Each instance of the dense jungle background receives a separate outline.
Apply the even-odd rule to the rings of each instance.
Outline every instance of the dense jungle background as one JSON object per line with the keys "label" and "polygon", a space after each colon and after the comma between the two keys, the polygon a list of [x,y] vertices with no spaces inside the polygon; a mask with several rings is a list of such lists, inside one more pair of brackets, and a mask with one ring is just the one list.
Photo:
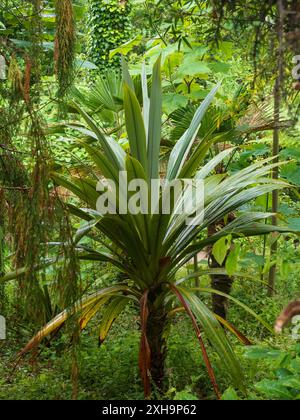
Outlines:
{"label": "dense jungle background", "polygon": [[[0,399],[59,400],[137,400],[147,398],[167,400],[300,400],[300,252],[300,145],[299,107],[300,103],[300,4],[298,0],[190,0],[0,0]],[[170,214],[163,214],[159,201],[157,214],[123,214],[119,201],[111,214],[101,214],[97,205],[100,196],[111,207],[111,196],[103,178],[115,180],[118,193],[123,191],[119,173],[126,173],[129,181],[138,178],[149,184],[152,179],[180,180],[185,179],[203,180],[204,192],[200,221],[192,211],[193,226],[175,212],[180,200],[170,209]],[[132,190],[126,200],[139,202]]]}

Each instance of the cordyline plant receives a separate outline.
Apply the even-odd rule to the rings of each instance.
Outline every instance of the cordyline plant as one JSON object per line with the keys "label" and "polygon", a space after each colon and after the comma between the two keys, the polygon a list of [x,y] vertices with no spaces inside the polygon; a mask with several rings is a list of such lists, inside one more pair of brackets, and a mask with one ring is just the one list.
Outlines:
{"label": "cordyline plant", "polygon": [[[212,313],[199,296],[199,292],[219,293],[210,289],[196,289],[188,286],[191,276],[177,279],[176,273],[198,253],[224,236],[241,237],[254,236],[285,229],[265,224],[264,220],[270,213],[242,213],[222,229],[207,238],[207,227],[217,222],[253,199],[286,186],[284,182],[272,180],[269,172],[279,164],[266,159],[252,165],[230,176],[225,174],[214,174],[214,169],[231,154],[233,149],[223,151],[204,165],[204,160],[215,139],[197,139],[202,118],[214,98],[219,86],[215,86],[196,112],[190,126],[176,144],[170,155],[167,167],[165,185],[177,179],[203,179],[205,188],[204,209],[193,225],[187,225],[186,216],[175,214],[176,202],[169,214],[118,214],[100,215],[95,208],[99,194],[96,190],[97,178],[67,178],[57,174],[52,175],[56,183],[68,189],[88,205],[85,209],[70,206],[71,212],[85,221],[84,225],[77,233],[74,239],[80,259],[110,263],[124,274],[122,283],[106,287],[82,298],[73,308],[68,308],[41,329],[22,351],[21,355],[39,344],[43,338],[59,329],[71,315],[78,314],[80,328],[84,329],[88,323],[99,311],[103,311],[100,329],[100,343],[105,339],[114,321],[131,301],[139,308],[141,337],[139,359],[139,365],[146,398],[150,396],[152,384],[162,391],[163,385],[168,333],[172,318],[178,311],[185,311],[190,318],[196,333],[211,382],[218,398],[221,394],[205,347],[208,343],[218,355],[222,363],[231,376],[234,385],[243,390],[243,376],[241,368],[223,328],[226,327],[242,341],[247,343],[247,339],[226,321]],[[80,106],[74,104],[88,127],[77,129],[92,138],[94,142],[80,141],[101,175],[114,181],[119,189],[119,171],[127,171],[128,182],[133,179],[143,179],[149,183],[153,179],[159,179],[159,162],[161,137],[162,101],[160,58],[153,68],[151,92],[149,99],[145,69],[142,76],[143,110],[139,104],[128,70],[124,65],[124,104],[126,128],[131,154],[125,152],[118,142],[104,135],[95,122]],[[108,238],[107,250],[86,248],[79,240],[92,229],[97,229]],[[207,271],[196,275],[210,273]]]}

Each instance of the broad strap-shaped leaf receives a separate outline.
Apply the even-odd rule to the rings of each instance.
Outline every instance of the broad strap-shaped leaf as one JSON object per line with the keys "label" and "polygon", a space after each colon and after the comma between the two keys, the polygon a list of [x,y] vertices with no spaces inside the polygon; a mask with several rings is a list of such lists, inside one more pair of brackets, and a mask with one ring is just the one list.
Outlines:
{"label": "broad strap-shaped leaf", "polygon": [[[221,276],[227,275],[226,269],[222,268],[209,268],[207,269],[199,270],[185,276],[176,280],[175,284],[178,285],[195,278],[198,277],[212,275],[216,276],[217,275],[223,275]],[[244,272],[239,275],[244,276]]]}
{"label": "broad strap-shaped leaf", "polygon": [[161,132],[162,108],[162,99],[161,76],[161,55],[155,65],[153,71],[152,80],[152,84],[150,100],[149,128],[148,131],[148,165],[149,179],[159,179],[159,156],[160,152]]}
{"label": "broad strap-shaped leaf", "polygon": [[214,315],[219,322],[232,333],[234,334],[241,343],[247,346],[251,346],[252,344],[252,342],[242,333],[233,326],[230,322],[225,319],[214,313]]}
{"label": "broad strap-shaped leaf", "polygon": [[87,198],[86,201],[90,204],[92,208],[96,208],[95,204],[98,198],[97,187],[97,180],[91,178],[85,177],[84,178],[80,177],[72,177],[72,180],[74,184],[78,186]]}
{"label": "broad strap-shaped leaf", "polygon": [[216,234],[196,243],[185,247],[183,252],[178,254],[172,261],[172,268],[170,271],[170,276],[174,275],[178,270],[194,257],[195,255],[206,247],[212,244],[223,236],[227,236],[230,233],[234,239],[246,237],[251,237],[264,235],[269,234],[273,232],[283,233],[287,233],[291,232],[298,233],[300,232],[294,231],[291,228],[265,224],[266,223],[253,223],[253,226],[248,225],[248,226],[236,228],[232,230],[228,229],[222,230]]}
{"label": "broad strap-shaped leaf", "polygon": [[118,168],[115,167],[106,157],[103,153],[94,146],[85,143],[81,143],[84,148],[90,156],[93,161],[106,179],[114,181],[117,186],[119,183],[119,173]]}
{"label": "broad strap-shaped leaf", "polygon": [[274,334],[274,332],[273,327],[269,325],[266,321],[248,306],[239,300],[227,294],[215,289],[209,288],[193,288],[193,291],[198,291],[203,293],[207,293],[214,294],[225,297],[233,302],[237,305],[241,307],[263,325],[267,330],[273,334]]}
{"label": "broad strap-shaped leaf", "polygon": [[207,307],[197,296],[196,294],[182,287],[177,287],[177,288],[186,301],[205,334],[211,345],[219,356],[221,361],[225,366],[235,385],[244,391],[244,379],[241,367],[239,362],[235,355],[233,350],[222,328],[212,312]]}
{"label": "broad strap-shaped leaf", "polygon": [[[128,265],[124,258],[121,258],[118,254],[116,258],[115,252],[112,252],[112,254],[96,251],[97,250],[91,251],[83,252],[82,248],[77,256],[80,261],[86,261],[93,262],[91,261],[105,262],[110,264],[118,269],[122,272],[127,274],[131,279],[135,280],[138,285],[144,286],[144,283],[140,279],[140,275],[138,276],[135,274],[132,267]],[[75,249],[78,250],[78,248]]]}
{"label": "broad strap-shaped leaf", "polygon": [[148,146],[148,141],[149,123],[150,103],[150,99],[148,93],[148,87],[147,76],[146,67],[145,63],[143,63],[142,67],[142,71],[141,80],[142,84],[143,104],[143,116],[145,128],[147,144]]}
{"label": "broad strap-shaped leaf", "polygon": [[97,136],[93,131],[86,128],[81,125],[69,124],[68,124],[65,126],[79,133],[85,135],[83,136],[87,138],[90,140],[94,140],[98,141],[98,137]]}
{"label": "broad strap-shaped leaf", "polygon": [[115,141],[111,139],[101,132],[96,122],[78,105],[74,103],[74,107],[75,107],[94,133],[95,133],[103,149],[106,156],[113,165],[120,170],[124,170],[124,151],[120,145]]}
{"label": "broad strap-shaped leaf", "polygon": [[[244,190],[243,186],[233,189],[228,193],[226,193],[226,188],[220,190],[215,200],[212,200],[209,205],[205,206],[205,210],[201,212],[192,219],[192,225],[186,227],[183,222],[178,228],[173,230],[172,234],[168,238],[164,246],[168,251],[169,254],[178,256],[182,251],[186,250],[189,244],[197,235],[199,231],[220,220],[228,214],[239,208],[253,199],[282,187],[279,183],[275,183],[266,178],[262,180],[267,185],[258,185]],[[255,183],[255,179],[248,178],[250,179],[245,183],[249,185]],[[227,178],[224,182],[224,187],[226,182],[230,178]],[[215,240],[217,240],[217,236],[215,236]],[[218,186],[220,187],[222,183]]]}
{"label": "broad strap-shaped leaf", "polygon": [[123,55],[121,57],[121,63],[123,80],[124,84],[126,84],[134,93],[135,91],[135,89],[133,81],[130,75],[127,63]]}
{"label": "broad strap-shaped leaf", "polygon": [[87,326],[89,322],[93,319],[98,312],[111,298],[112,297],[108,296],[103,298],[98,302],[97,302],[85,309],[78,319],[79,323],[80,330],[84,330]]}
{"label": "broad strap-shaped leaf", "polygon": [[178,178],[192,178],[195,176],[194,175],[201,165],[206,157],[209,150],[214,143],[214,139],[209,139],[211,140],[203,140],[195,149],[191,157],[188,158],[183,166],[182,170],[181,170],[179,175]]}
{"label": "broad strap-shaped leaf", "polygon": [[92,220],[94,216],[93,216],[88,212],[85,209],[79,208],[76,206],[72,204],[68,203],[67,206],[71,214],[83,220],[90,221]]}
{"label": "broad strap-shaped leaf", "polygon": [[184,134],[176,144],[170,156],[167,173],[167,179],[172,180],[176,178],[179,174],[186,160],[196,138],[200,128],[202,120],[208,108],[212,102],[221,84],[216,85],[212,90],[206,98],[202,103],[196,112],[190,126]]}
{"label": "broad strap-shaped leaf", "polygon": [[230,148],[221,152],[218,154],[213,158],[200,170],[196,173],[195,178],[199,179],[203,179],[207,177],[223,160],[233,152],[234,148]]}
{"label": "broad strap-shaped leaf", "polygon": [[194,329],[196,333],[198,341],[199,341],[203,357],[208,373],[210,379],[217,397],[220,400],[220,392],[215,375],[214,371],[211,364],[204,342],[201,331],[191,308],[182,294],[179,288],[175,287],[174,285],[170,285],[171,290],[173,291],[178,299],[182,304],[184,309],[190,318],[193,324]]}
{"label": "broad strap-shaped leaf", "polygon": [[[32,267],[26,266],[19,268],[16,270],[9,272],[8,272],[1,278],[0,279],[0,283],[5,283],[10,281],[15,280],[23,276],[31,270],[32,270]],[[56,257],[54,258],[48,258],[43,261],[41,261],[41,263],[34,267],[33,268],[35,271],[39,271],[51,266],[64,260],[60,257]]]}
{"label": "broad strap-shaped leaf", "polygon": [[[238,330],[229,322],[218,315],[214,313],[215,318],[226,328],[233,334],[234,334],[239,341],[243,344],[247,346],[251,346],[252,342],[242,333]],[[184,312],[186,308],[182,307],[178,307],[174,309],[173,309],[168,312],[168,317],[171,318],[180,312]]]}
{"label": "broad strap-shaped leaf", "polygon": [[[148,208],[142,208],[142,213],[135,215],[131,215],[131,216],[137,224],[139,233],[142,240],[145,245],[145,247],[148,251],[149,245],[149,215],[150,197],[147,187],[147,192],[145,191],[146,195],[142,201],[146,205],[148,202]],[[144,169],[138,160],[135,159],[130,156],[127,156],[126,163],[128,185],[130,185],[130,182],[139,180],[147,185],[147,181],[146,176]],[[128,190],[128,201],[136,193],[130,192]],[[142,190],[139,194],[143,195]]]}
{"label": "broad strap-shaped leaf", "polygon": [[79,301],[72,307],[65,310],[58,315],[41,329],[20,352],[18,356],[21,356],[33,349],[34,347],[38,346],[41,341],[50,334],[55,331],[63,325],[66,321],[68,319],[75,314],[83,311],[88,308],[92,309],[92,307],[100,302],[104,304],[107,302],[107,297],[119,295],[126,294],[127,298],[137,299],[138,295],[135,291],[127,286],[121,285],[116,286],[111,286],[96,292],[91,295],[86,297]]}
{"label": "broad strap-shaped leaf", "polygon": [[76,177],[71,178],[71,182],[68,178],[57,173],[51,174],[51,178],[59,185],[74,193],[79,199],[86,203],[93,208],[95,208],[97,199],[98,199],[98,194],[96,190],[96,183],[92,185],[86,179],[74,178]]}
{"label": "broad strap-shaped leaf", "polygon": [[[120,169],[124,168],[124,165],[126,154],[122,147],[113,139],[107,136],[105,138],[107,143],[111,148],[114,154],[115,154],[119,164],[118,167]],[[70,125],[66,126],[80,133],[85,135],[88,139],[88,140],[92,139],[93,140],[99,140],[99,138],[95,132],[84,127],[80,126]],[[86,139],[80,140],[76,139],[76,142],[83,146],[88,145],[90,144],[85,140]],[[113,160],[112,165],[117,161]]]}
{"label": "broad strap-shaped leaf", "polygon": [[148,170],[148,166],[146,144],[146,137],[145,128],[142,115],[140,106],[137,98],[134,92],[125,84],[124,89],[124,105],[126,122],[126,126],[131,153],[134,158],[138,160],[144,169],[147,175]]}
{"label": "broad strap-shaped leaf", "polygon": [[152,279],[149,267],[148,255],[143,242],[137,232],[133,230],[127,221],[111,216],[105,216],[98,224],[99,229],[124,251],[126,255],[132,259],[133,265],[140,272],[141,282],[148,284],[151,283]]}
{"label": "broad strap-shaped leaf", "polygon": [[97,217],[99,218],[95,218],[95,219],[83,224],[76,232],[73,239],[74,243],[74,244],[78,244],[82,238],[86,236],[93,228],[97,226],[97,225],[101,219],[101,217]]}
{"label": "broad strap-shaped leaf", "polygon": [[119,316],[123,311],[129,302],[129,298],[125,296],[112,297],[111,301],[105,309],[102,315],[102,317],[99,330],[100,330],[99,335],[99,344],[101,345],[105,340],[114,322]]}

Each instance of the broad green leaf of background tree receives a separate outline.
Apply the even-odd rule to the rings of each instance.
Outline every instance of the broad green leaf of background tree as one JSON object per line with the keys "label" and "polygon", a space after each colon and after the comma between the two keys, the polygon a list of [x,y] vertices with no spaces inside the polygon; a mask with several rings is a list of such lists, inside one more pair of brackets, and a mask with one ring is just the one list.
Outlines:
{"label": "broad green leaf of background tree", "polygon": [[241,246],[240,244],[236,243],[233,248],[229,254],[227,259],[226,262],[226,270],[229,276],[230,276],[234,275],[237,270],[238,266],[238,262]]}
{"label": "broad green leaf of background tree", "polygon": [[163,111],[168,115],[180,108],[183,108],[187,106],[188,102],[188,98],[182,95],[178,94],[169,93],[163,95]]}
{"label": "broad green leaf of background tree", "polygon": [[212,251],[212,253],[219,265],[222,265],[226,257],[227,253],[230,248],[231,242],[231,236],[225,236],[227,237],[223,237],[216,242],[213,246]]}

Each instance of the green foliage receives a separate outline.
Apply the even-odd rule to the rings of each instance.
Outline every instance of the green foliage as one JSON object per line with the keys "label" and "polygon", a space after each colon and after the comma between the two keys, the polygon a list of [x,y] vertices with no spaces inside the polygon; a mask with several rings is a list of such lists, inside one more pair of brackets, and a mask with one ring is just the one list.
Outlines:
{"label": "green foliage", "polygon": [[234,401],[239,400],[239,398],[236,392],[233,388],[228,388],[224,393],[222,396],[222,400],[227,401]]}
{"label": "green foliage", "polygon": [[231,244],[231,237],[224,237],[215,242],[212,249],[212,253],[219,265],[222,266],[223,263],[230,248]]}
{"label": "green foliage", "polygon": [[[147,353],[144,349],[143,340],[148,340],[154,362],[163,353],[169,325],[168,312],[182,306],[190,317],[199,339],[209,376],[218,395],[214,374],[203,343],[198,331],[198,323],[237,387],[244,391],[243,377],[240,365],[224,332],[215,316],[191,288],[177,285],[175,274],[197,253],[210,244],[216,244],[214,250],[221,263],[229,247],[231,236],[253,236],[274,231],[283,231],[287,229],[256,222],[271,216],[267,213],[250,213],[241,215],[206,240],[197,241],[205,232],[208,225],[215,223],[251,200],[286,185],[280,182],[274,183],[265,176],[278,164],[268,164],[272,159],[263,160],[225,179],[219,177],[211,188],[209,175],[233,150],[223,151],[205,164],[204,159],[210,143],[206,145],[203,138],[194,146],[201,123],[218,90],[217,85],[198,107],[189,126],[174,147],[169,158],[166,177],[170,181],[180,178],[182,173],[191,175],[190,162],[185,159],[190,152],[193,156],[203,149],[193,166],[193,172],[197,170],[196,177],[206,183],[205,211],[203,220],[198,220],[197,212],[191,215],[194,219],[193,230],[186,222],[187,214],[178,218],[174,211],[183,198],[177,198],[170,214],[153,214],[149,211],[145,214],[124,214],[118,207],[115,214],[102,215],[95,211],[97,196],[95,178],[79,179],[75,177],[68,179],[58,174],[52,175],[55,182],[70,190],[81,200],[87,203],[90,209],[78,209],[74,212],[88,222],[77,231],[73,240],[79,260],[89,260],[110,263],[120,270],[129,281],[99,289],[64,311],[47,324],[25,347],[21,353],[29,351],[44,338],[61,327],[72,314],[77,314],[81,330],[101,310],[106,309],[100,335],[101,342],[106,336],[114,321],[123,311],[129,302],[147,307],[140,314],[142,331],[140,359],[147,363]],[[89,128],[82,129],[96,142],[98,147],[85,141],[80,142],[96,166],[98,172],[116,183],[116,189],[121,190],[117,172],[126,170],[129,179],[144,179],[148,183],[158,175],[161,134],[161,109],[162,103],[160,57],[153,68],[150,99],[144,85],[144,103],[150,102],[149,112],[143,114],[128,71],[124,65],[124,103],[126,131],[130,148],[130,155],[125,153],[120,144],[104,134],[95,121],[77,104],[73,105]],[[95,228],[106,236],[105,249],[81,248],[81,239]],[[150,395],[149,375],[144,382],[145,396]],[[153,372],[153,381],[158,380]],[[153,319],[148,314],[155,314]],[[250,313],[259,318],[249,309]]]}
{"label": "green foliage", "polygon": [[229,275],[230,276],[234,275],[238,270],[238,262],[240,254],[241,246],[240,244],[236,243],[231,250],[226,260],[226,270]]}
{"label": "green foliage", "polygon": [[[148,368],[151,372],[153,398],[193,400],[215,399],[212,384],[216,376],[222,400],[257,399],[300,399],[299,346],[290,340],[291,326],[283,336],[273,336],[273,324],[284,306],[299,293],[299,179],[299,88],[291,82],[292,58],[298,48],[296,0],[282,2],[289,11],[285,23],[283,92],[280,121],[281,134],[279,159],[289,162],[280,168],[281,202],[278,215],[279,226],[275,228],[268,221],[272,204],[270,172],[276,168],[270,160],[274,114],[272,100],[278,47],[276,2],[246,1],[170,0],[44,0],[5,0],[0,3],[0,52],[5,59],[7,79],[0,81],[0,311],[8,320],[8,340],[0,343],[0,399],[143,399],[142,386],[149,396]],[[97,181],[103,177],[117,179],[119,169],[127,171],[129,179],[138,177],[148,181],[167,172],[170,179],[201,177],[205,185],[204,221],[199,227],[186,227],[182,218],[172,215],[101,216],[95,211]],[[210,312],[212,294],[219,294],[228,300],[227,323]],[[33,363],[24,360],[16,368],[15,355],[23,347],[27,351],[39,343],[42,335],[40,358]],[[156,360],[165,366],[164,390],[159,392],[153,384],[162,382],[149,365],[147,341]],[[233,281],[229,297],[210,287],[210,276],[219,274]],[[268,297],[267,273],[276,263],[278,274],[275,297]],[[59,120],[58,105],[74,79],[77,88],[70,91],[63,121]],[[211,252],[223,269],[207,269],[207,256]],[[247,338],[256,345],[245,352],[238,343],[248,343]],[[216,223],[216,233],[208,239],[206,228]],[[278,241],[278,253],[271,256],[268,247]],[[123,79],[120,70],[120,55],[126,56],[130,71],[123,60]],[[57,96],[56,72],[61,87]],[[272,231],[293,231],[280,236]],[[228,212],[236,219],[228,224]],[[211,90],[222,80],[217,92]],[[30,339],[40,328],[41,335]]]}
{"label": "green foliage", "polygon": [[90,0],[89,11],[89,19],[90,39],[89,56],[92,62],[96,64],[101,69],[109,67],[119,67],[120,63],[120,56],[115,56],[110,58],[110,51],[118,47],[130,38],[129,32],[130,28],[130,22],[129,15],[131,8],[130,1],[108,0]]}
{"label": "green foliage", "polygon": [[281,176],[286,179],[292,184],[297,185],[295,186],[300,187],[300,168],[299,164],[295,163],[291,163],[287,165],[281,170]]}
{"label": "green foliage", "polygon": [[268,361],[269,367],[271,369],[273,378],[271,379],[265,379],[255,384],[255,389],[267,399],[276,400],[299,400],[300,396],[300,345],[296,345],[289,351],[274,350],[260,347],[250,349],[246,352],[245,357],[251,360],[261,360]]}

